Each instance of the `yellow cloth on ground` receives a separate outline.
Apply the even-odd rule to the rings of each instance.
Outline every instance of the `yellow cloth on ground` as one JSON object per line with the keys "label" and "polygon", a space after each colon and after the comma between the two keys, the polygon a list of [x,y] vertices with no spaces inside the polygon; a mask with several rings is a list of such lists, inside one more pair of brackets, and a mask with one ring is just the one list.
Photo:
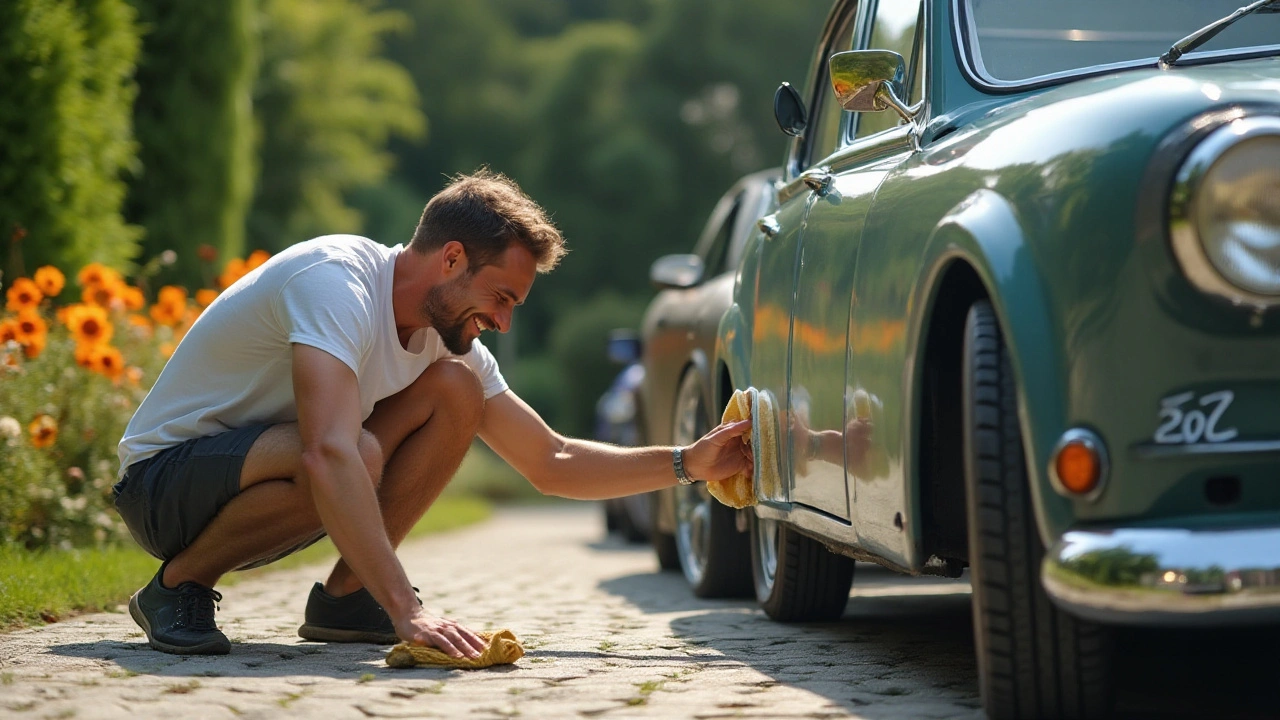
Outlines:
{"label": "yellow cloth on ground", "polygon": [[[732,422],[752,418],[752,429],[749,440],[745,435],[742,441],[751,443],[755,464],[760,473],[762,492],[767,496],[773,496],[779,486],[776,467],[776,440],[772,422],[773,407],[768,394],[758,392],[754,387],[735,391],[722,416],[722,422]],[[757,504],[752,474],[742,472],[724,480],[706,482],[708,492],[723,504],[738,509]]]}
{"label": "yellow cloth on ground", "polygon": [[391,649],[385,659],[390,667],[402,668],[420,666],[466,669],[478,669],[496,665],[513,663],[523,656],[524,650],[520,642],[510,630],[505,629],[491,633],[483,632],[477,633],[487,644],[482,654],[477,658],[455,658],[433,647],[415,646],[402,642]]}

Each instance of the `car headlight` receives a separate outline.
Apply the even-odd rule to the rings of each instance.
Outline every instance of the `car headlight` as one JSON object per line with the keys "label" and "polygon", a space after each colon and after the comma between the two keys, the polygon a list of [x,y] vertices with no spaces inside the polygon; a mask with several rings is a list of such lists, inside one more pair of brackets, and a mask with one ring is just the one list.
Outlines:
{"label": "car headlight", "polygon": [[1199,289],[1239,305],[1266,307],[1280,304],[1280,117],[1254,117],[1239,118],[1213,131],[1192,150],[1177,173],[1170,204],[1170,230],[1174,252],[1186,276]]}

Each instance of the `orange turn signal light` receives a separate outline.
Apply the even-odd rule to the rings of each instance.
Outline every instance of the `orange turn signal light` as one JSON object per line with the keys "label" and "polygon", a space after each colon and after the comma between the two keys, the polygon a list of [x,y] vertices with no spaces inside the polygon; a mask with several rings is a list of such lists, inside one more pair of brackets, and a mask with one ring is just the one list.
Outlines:
{"label": "orange turn signal light", "polygon": [[1072,493],[1083,495],[1090,493],[1097,487],[1100,480],[1102,463],[1092,444],[1082,440],[1066,442],[1059,450],[1055,459],[1055,469],[1060,483],[1064,488]]}

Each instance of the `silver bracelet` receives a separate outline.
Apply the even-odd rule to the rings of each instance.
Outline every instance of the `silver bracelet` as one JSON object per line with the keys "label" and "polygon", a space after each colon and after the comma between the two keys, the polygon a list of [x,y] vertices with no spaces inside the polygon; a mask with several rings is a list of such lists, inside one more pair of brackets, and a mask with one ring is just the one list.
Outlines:
{"label": "silver bracelet", "polygon": [[673,450],[673,466],[675,475],[680,485],[690,485],[694,483],[695,479],[688,475],[684,466],[684,448],[676,446]]}

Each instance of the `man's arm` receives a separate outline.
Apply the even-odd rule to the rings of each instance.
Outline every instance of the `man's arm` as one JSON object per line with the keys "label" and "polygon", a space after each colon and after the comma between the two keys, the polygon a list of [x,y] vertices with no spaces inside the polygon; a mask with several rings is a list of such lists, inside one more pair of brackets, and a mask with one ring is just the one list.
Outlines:
{"label": "man's arm", "polygon": [[302,447],[302,465],[322,525],[351,569],[393,620],[397,634],[409,642],[435,646],[450,654],[461,657],[460,651],[475,657],[485,645],[474,633],[453,622],[424,613],[387,536],[373,483],[361,458],[357,445],[361,431],[361,413],[358,382],[351,369],[328,352],[302,344],[294,344],[292,362],[293,381]]}
{"label": "man's arm", "polygon": [[[565,437],[553,431],[538,414],[510,390],[487,400],[479,435],[485,442],[543,493],[577,499],[600,499],[623,496],[670,487],[676,483],[672,460],[672,447],[621,447],[599,442]],[[686,473],[699,480],[721,480],[752,468],[749,444],[742,442],[741,436],[750,431],[750,421],[721,424],[685,450]]]}

